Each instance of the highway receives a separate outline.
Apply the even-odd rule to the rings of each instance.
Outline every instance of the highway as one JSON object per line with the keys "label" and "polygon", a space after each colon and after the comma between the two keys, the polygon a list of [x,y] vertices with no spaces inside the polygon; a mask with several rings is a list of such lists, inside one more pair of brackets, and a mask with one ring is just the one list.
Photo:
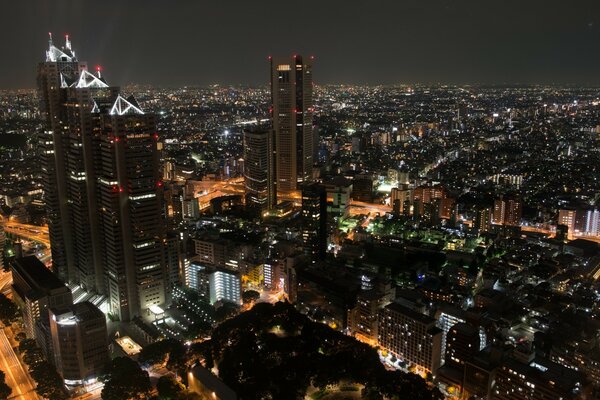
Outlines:
{"label": "highway", "polygon": [[24,224],[9,221],[4,223],[4,228],[5,232],[26,239],[40,243],[49,248],[50,244],[49,235],[47,226],[40,226]]}
{"label": "highway", "polygon": [[13,391],[9,399],[22,400],[39,400],[40,398],[34,391],[36,385],[17,356],[6,333],[6,328],[2,328],[0,335],[0,367],[6,376],[6,383],[11,387]]}

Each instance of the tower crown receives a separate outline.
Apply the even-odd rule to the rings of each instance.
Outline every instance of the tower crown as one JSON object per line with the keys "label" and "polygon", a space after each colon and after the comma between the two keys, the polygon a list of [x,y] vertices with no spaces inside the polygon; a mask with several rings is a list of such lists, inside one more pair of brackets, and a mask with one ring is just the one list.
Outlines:
{"label": "tower crown", "polygon": [[65,45],[60,48],[54,45],[51,32],[49,32],[48,50],[46,52],[46,62],[59,62],[57,61],[71,62],[77,61],[76,57],[75,52],[71,47],[71,42],[69,38],[69,35],[65,35]]}

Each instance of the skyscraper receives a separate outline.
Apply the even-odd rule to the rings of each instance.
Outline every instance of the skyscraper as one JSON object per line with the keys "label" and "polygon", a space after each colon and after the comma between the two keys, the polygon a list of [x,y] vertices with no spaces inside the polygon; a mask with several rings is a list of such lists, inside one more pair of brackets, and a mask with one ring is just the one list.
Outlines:
{"label": "skyscraper", "polygon": [[312,87],[312,58],[306,59],[299,55],[295,55],[290,58],[271,58],[271,83],[272,123],[274,132],[275,162],[275,168],[274,175],[276,183],[276,189],[278,193],[287,193],[301,189],[302,184],[311,180],[313,161],[313,110]]}
{"label": "skyscraper", "polygon": [[111,313],[124,321],[142,313],[150,306],[164,303],[166,299],[165,222],[162,204],[163,195],[154,115],[144,113],[133,97],[126,98],[121,95],[118,87],[109,87],[99,71],[95,74],[88,72],[86,64],[78,62],[67,36],[65,46],[59,50],[50,40],[45,62],[39,65],[38,79],[42,110],[46,115],[47,129],[41,138],[43,168],[46,178],[45,197],[47,205],[51,246],[55,272],[65,281],[81,285],[86,290],[107,296]]}
{"label": "skyscraper", "polygon": [[246,205],[247,209],[260,215],[264,212],[272,208],[276,203],[276,195],[273,183],[273,165],[272,131],[258,128],[245,130],[243,134],[244,178],[245,185]]}
{"label": "skyscraper", "polygon": [[160,169],[154,115],[144,113],[132,97],[127,98],[117,95],[116,99],[103,103],[94,102],[93,106],[98,154],[96,167],[100,233],[102,246],[102,261],[110,310],[124,320],[128,320],[154,305],[163,304],[166,300],[167,269],[165,259],[165,223],[162,211],[163,191]]}
{"label": "skyscraper", "polygon": [[68,212],[66,197],[66,172],[64,148],[63,124],[66,119],[66,111],[63,105],[66,100],[66,93],[67,81],[71,82],[75,81],[82,71],[87,68],[86,64],[78,61],[67,35],[64,46],[60,48],[54,45],[53,40],[50,33],[45,62],[39,64],[37,77],[41,111],[45,118],[45,130],[39,134],[40,152],[40,162],[44,176],[43,185],[50,239],[53,264],[53,270],[64,280],[74,276],[74,269],[69,266],[74,264],[71,243],[70,225],[61,224],[61,217],[67,218]]}
{"label": "skyscraper", "polygon": [[302,236],[305,254],[310,255],[312,262],[325,259],[327,247],[327,198],[325,189],[322,185],[315,183],[305,185],[302,189]]}

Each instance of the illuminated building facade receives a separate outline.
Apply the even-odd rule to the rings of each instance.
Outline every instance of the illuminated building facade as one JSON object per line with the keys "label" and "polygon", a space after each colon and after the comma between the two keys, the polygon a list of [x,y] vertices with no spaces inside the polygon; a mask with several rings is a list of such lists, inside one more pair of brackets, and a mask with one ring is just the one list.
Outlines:
{"label": "illuminated building facade", "polygon": [[277,192],[289,193],[300,189],[302,184],[311,180],[313,163],[313,96],[312,59],[307,59],[297,54],[290,58],[271,58],[271,83],[272,125],[274,132],[275,165],[274,178]]}
{"label": "illuminated building facade", "polygon": [[273,168],[273,154],[272,141],[273,132],[270,130],[253,129],[255,130],[245,130],[243,134],[244,181],[245,185],[245,192],[246,208],[250,211],[258,215],[262,215],[265,211],[272,209],[276,202],[276,195],[274,187]]}
{"label": "illuminated building facade", "polygon": [[499,225],[520,226],[522,214],[522,200],[516,196],[500,196],[500,198],[495,200],[494,204],[493,219],[493,223]]}
{"label": "illuminated building facade", "polygon": [[536,358],[525,363],[509,358],[503,362],[496,374],[496,381],[491,398],[495,400],[555,399],[584,399],[589,397],[589,386],[580,372],[561,366],[550,361]]}
{"label": "illuminated building facade", "polygon": [[213,304],[219,301],[225,301],[240,305],[242,302],[241,276],[239,272],[231,271],[223,269],[216,269],[209,274],[210,299],[210,303]]}
{"label": "illuminated building facade", "polygon": [[437,320],[396,303],[391,303],[379,312],[379,345],[390,352],[399,359],[404,360],[416,367],[417,371],[434,374],[440,366],[442,343],[442,330],[435,326]]}
{"label": "illuminated building facade", "polygon": [[302,188],[302,238],[306,255],[310,255],[312,262],[325,259],[327,247],[327,198],[325,189],[321,184],[314,183],[306,185]]}
{"label": "illuminated building facade", "polygon": [[66,110],[63,105],[66,100],[66,93],[67,81],[74,82],[83,70],[87,69],[87,65],[83,62],[79,62],[67,36],[63,48],[55,45],[50,34],[45,61],[38,65],[37,81],[41,110],[45,120],[45,129],[39,135],[40,151],[40,163],[44,178],[43,185],[53,264],[53,269],[64,281],[74,277],[74,258],[71,245],[70,224],[63,223],[68,219],[67,190],[66,184],[68,176],[65,163],[65,146],[66,136],[62,134],[66,122]]}
{"label": "illuminated building facade", "polygon": [[95,306],[89,302],[83,302],[64,308],[53,308],[49,310],[50,320],[50,328],[55,365],[67,385],[77,385],[94,381],[100,373],[110,358],[109,353],[107,328],[105,315]]}
{"label": "illuminated building facade", "polygon": [[153,115],[144,113],[133,97],[126,98],[119,94],[119,88],[109,86],[101,75],[100,68],[94,75],[88,71],[86,64],[78,62],[68,39],[61,50],[50,41],[46,61],[40,64],[38,71],[38,87],[47,128],[41,139],[43,157],[42,168],[46,177],[47,189],[45,193],[54,270],[62,280],[80,285],[87,291],[107,296],[111,314],[123,320],[129,320],[154,305],[162,304],[167,300],[165,286],[168,282],[165,255],[166,246],[162,183],[160,173],[158,139]]}

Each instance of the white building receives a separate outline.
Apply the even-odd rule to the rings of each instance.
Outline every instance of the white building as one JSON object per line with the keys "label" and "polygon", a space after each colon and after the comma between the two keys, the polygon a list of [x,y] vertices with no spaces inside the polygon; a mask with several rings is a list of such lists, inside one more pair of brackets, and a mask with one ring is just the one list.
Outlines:
{"label": "white building", "polygon": [[241,305],[242,303],[242,296],[241,276],[239,272],[220,269],[212,271],[209,275],[210,304],[213,304],[219,301],[225,301]]}

